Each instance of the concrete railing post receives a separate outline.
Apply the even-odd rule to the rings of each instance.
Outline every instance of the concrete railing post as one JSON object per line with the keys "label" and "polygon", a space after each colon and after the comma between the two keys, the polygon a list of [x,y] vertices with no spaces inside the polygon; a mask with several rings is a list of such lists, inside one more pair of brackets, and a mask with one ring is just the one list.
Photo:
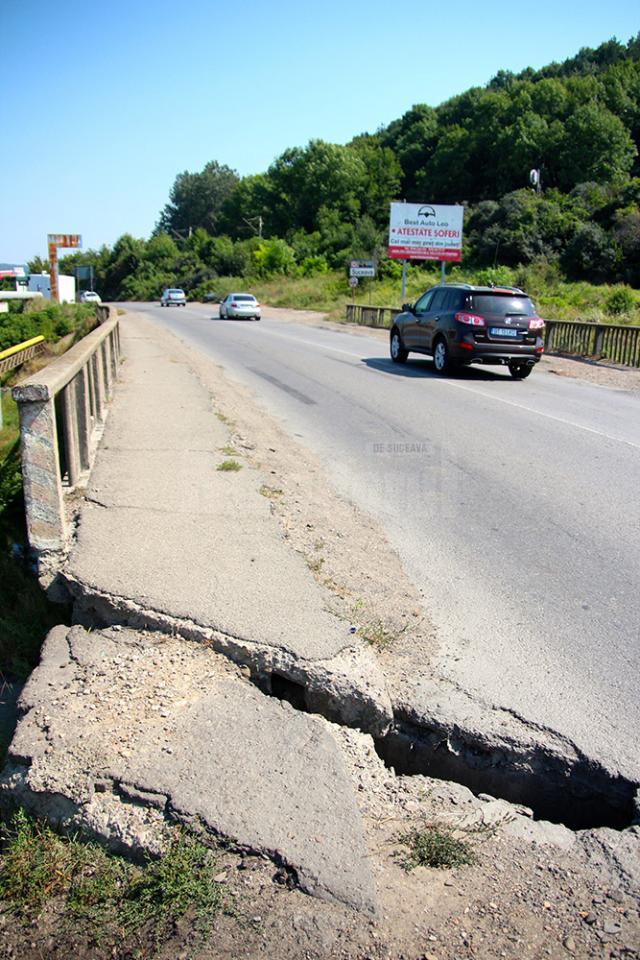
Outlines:
{"label": "concrete railing post", "polygon": [[21,439],[21,457],[28,537],[32,548],[39,552],[63,549],[66,536],[66,523],[61,483],[55,410],[54,403],[45,388],[31,387],[15,387],[13,393],[14,399],[18,402]]}
{"label": "concrete railing post", "polygon": [[[69,532],[65,511],[62,469],[66,470],[69,488],[73,488],[88,474],[106,415],[107,401],[113,394],[119,357],[114,345],[119,343],[117,331],[118,319],[108,307],[102,310],[102,323],[65,354],[14,388],[12,394],[19,407],[23,482],[28,536],[31,547],[39,556],[39,566],[45,553],[59,552],[65,549]],[[61,438],[58,434],[57,417],[60,422]]]}

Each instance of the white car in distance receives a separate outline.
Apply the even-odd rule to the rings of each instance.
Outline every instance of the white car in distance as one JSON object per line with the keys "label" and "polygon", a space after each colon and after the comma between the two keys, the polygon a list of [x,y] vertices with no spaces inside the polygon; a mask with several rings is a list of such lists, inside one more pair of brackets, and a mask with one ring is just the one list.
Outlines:
{"label": "white car in distance", "polygon": [[168,307],[173,305],[180,306],[186,306],[186,297],[184,291],[179,288],[168,288],[163,291],[160,302],[160,307]]}
{"label": "white car in distance", "polygon": [[80,296],[80,301],[83,303],[95,303],[100,304],[102,303],[100,295],[94,291],[83,291]]}
{"label": "white car in distance", "polygon": [[220,303],[219,312],[219,319],[229,319],[236,318],[261,320],[261,305],[253,295],[242,293],[231,293]]}

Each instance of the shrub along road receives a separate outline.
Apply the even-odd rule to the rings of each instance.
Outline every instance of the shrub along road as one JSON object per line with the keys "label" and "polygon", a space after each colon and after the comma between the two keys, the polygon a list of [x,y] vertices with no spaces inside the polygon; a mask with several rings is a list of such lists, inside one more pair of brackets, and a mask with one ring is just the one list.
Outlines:
{"label": "shrub along road", "polygon": [[640,777],[636,739],[639,719],[637,625],[640,621],[637,474],[640,451],[640,398],[632,392],[604,388],[537,370],[528,381],[517,383],[499,371],[475,369],[439,379],[426,358],[393,367],[381,339],[273,319],[267,309],[261,324],[217,321],[211,308],[195,305],[173,312],[140,304],[135,308],[168,327],[247,386],[283,427],[324,460],[336,488],[381,523],[415,585],[437,630],[439,650],[429,665],[429,674],[444,682],[435,691],[426,675],[415,682],[411,697],[426,708],[438,694],[442,710],[479,709],[505,727],[523,722],[550,743],[566,744],[635,781]]}

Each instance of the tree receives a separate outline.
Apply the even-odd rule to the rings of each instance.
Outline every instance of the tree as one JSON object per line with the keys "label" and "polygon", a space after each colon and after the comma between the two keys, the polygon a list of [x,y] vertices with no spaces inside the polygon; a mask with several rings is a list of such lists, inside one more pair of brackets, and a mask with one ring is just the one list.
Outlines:
{"label": "tree", "polygon": [[226,166],[211,160],[200,173],[190,173],[186,171],[177,176],[170,192],[170,200],[161,213],[157,229],[169,233],[177,233],[186,236],[190,231],[200,227],[212,234],[216,233],[217,223],[226,200],[230,197],[239,180],[237,173]]}
{"label": "tree", "polygon": [[638,150],[621,120],[604,108],[594,104],[584,104],[567,120],[558,163],[558,184],[562,189],[569,190],[576,184],[590,180],[618,182],[628,177]]}
{"label": "tree", "polygon": [[615,279],[620,259],[620,252],[616,245],[601,226],[593,223],[587,223],[582,226],[568,245],[563,257],[563,264],[569,276],[575,279],[586,279],[597,282]]}

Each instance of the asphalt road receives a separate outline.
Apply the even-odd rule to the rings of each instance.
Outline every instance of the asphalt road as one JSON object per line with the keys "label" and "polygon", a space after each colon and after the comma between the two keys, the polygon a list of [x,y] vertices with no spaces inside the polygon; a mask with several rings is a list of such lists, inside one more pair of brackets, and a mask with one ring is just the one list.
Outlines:
{"label": "asphalt road", "polygon": [[638,732],[640,728],[640,396],[535,371],[527,381],[516,382],[496,368],[474,368],[441,379],[427,359],[413,359],[404,367],[391,365],[385,345],[375,339],[271,319],[268,310],[260,323],[214,320],[218,309],[199,306],[170,310],[138,304],[131,306],[168,327],[193,346],[222,363],[231,377],[250,385],[264,407],[289,431],[322,457],[337,489],[379,519],[424,598],[425,606],[438,631],[440,650],[434,670],[480,699],[567,738],[580,749],[635,779],[640,779]]}

